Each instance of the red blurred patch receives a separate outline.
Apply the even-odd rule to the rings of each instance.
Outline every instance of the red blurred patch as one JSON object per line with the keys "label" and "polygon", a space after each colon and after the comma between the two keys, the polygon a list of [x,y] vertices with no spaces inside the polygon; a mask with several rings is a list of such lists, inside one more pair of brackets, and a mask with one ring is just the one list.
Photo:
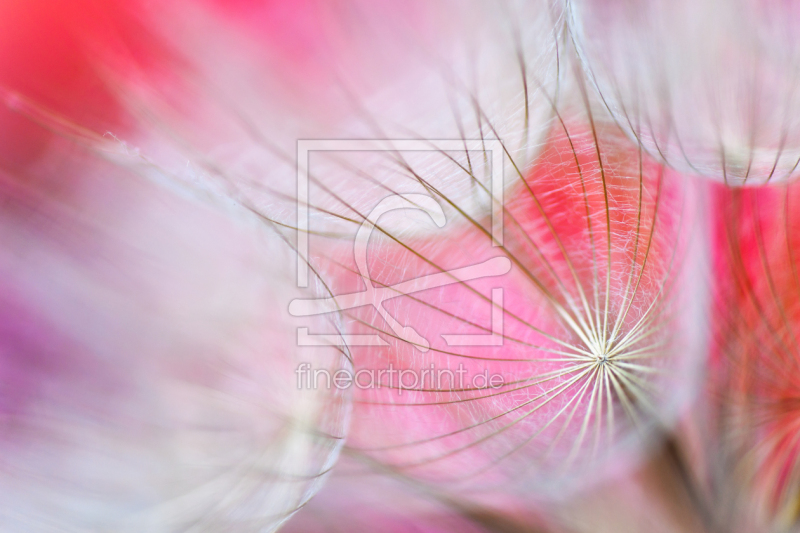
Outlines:
{"label": "red blurred patch", "polygon": [[78,0],[66,2],[50,2],[43,0],[17,0],[0,4],[0,88],[4,106],[0,106],[0,165],[16,170],[27,165],[37,158],[50,142],[53,134],[15,107],[13,102],[18,94],[30,101],[81,126],[102,133],[108,130],[119,132],[126,128],[122,103],[105,79],[111,56],[123,59],[112,67],[127,64],[125,68],[147,69],[164,54],[163,49],[148,32],[139,18],[141,11],[137,2]]}
{"label": "red blurred patch", "polygon": [[717,217],[715,261],[717,294],[715,360],[713,378],[722,435],[729,437],[740,450],[753,450],[752,456],[743,461],[744,468],[753,467],[749,496],[771,515],[768,519],[796,520],[800,473],[800,360],[798,341],[800,337],[800,207],[800,186],[791,186],[732,189],[718,186],[715,195]]}

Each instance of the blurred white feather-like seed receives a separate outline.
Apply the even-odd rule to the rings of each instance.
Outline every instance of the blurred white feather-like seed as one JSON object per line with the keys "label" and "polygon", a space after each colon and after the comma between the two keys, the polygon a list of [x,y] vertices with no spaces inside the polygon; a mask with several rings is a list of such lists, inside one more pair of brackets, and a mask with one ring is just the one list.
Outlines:
{"label": "blurred white feather-like seed", "polygon": [[[379,333],[386,347],[352,347],[356,370],[398,369],[420,379],[403,383],[384,374],[381,385],[357,390],[354,423],[348,444],[403,475],[467,493],[532,492],[546,498],[599,482],[607,474],[635,466],[696,393],[707,344],[707,302],[703,282],[708,261],[702,230],[707,225],[699,208],[702,186],[655,164],[627,146],[611,126],[571,121],[557,125],[542,154],[523,171],[504,202],[504,240],[502,246],[492,246],[490,217],[453,216],[438,234],[394,232],[414,219],[404,215],[380,219],[368,252],[369,274],[353,262],[349,239],[319,238],[315,260],[327,275],[334,293],[354,293],[364,287],[404,287],[386,307],[388,313],[426,342],[411,339],[370,306],[346,311],[349,333]],[[418,280],[426,276],[469,268],[502,258],[508,262],[510,273],[460,281],[457,274],[447,286],[429,288]],[[474,377],[486,373],[500,377],[501,387],[490,387]],[[425,182],[423,170],[408,166],[409,178]],[[427,372],[449,372],[443,382],[423,378]],[[453,201],[431,187],[431,196],[444,205]],[[463,152],[450,161],[468,173]],[[452,376],[464,369],[465,381]],[[495,329],[501,314],[503,330]],[[454,338],[466,334],[466,343]]]}
{"label": "blurred white feather-like seed", "polygon": [[[100,136],[28,100],[14,103],[27,119],[58,134],[35,164],[17,173],[3,171],[3,199],[11,208],[2,213],[2,333],[0,337],[2,438],[0,444],[1,525],[4,531],[198,531],[203,530],[274,531],[313,495],[337,458],[348,424],[349,402],[347,392],[297,388],[295,368],[304,363],[331,372],[350,367],[347,352],[341,349],[297,347],[296,322],[286,311],[290,300],[325,288],[297,289],[293,279],[293,247],[272,225],[241,205],[184,184],[192,179],[166,173],[143,154],[112,137]],[[56,198],[37,186],[54,168],[80,183],[80,189]],[[311,323],[336,328],[336,317],[325,317]]]}
{"label": "blurred white feather-like seed", "polygon": [[589,80],[619,124],[652,155],[685,172],[701,174],[730,185],[754,185],[791,179],[796,176],[800,159],[800,96],[797,92],[800,45],[796,29],[800,14],[796,3],[758,0],[654,1],[617,2],[604,0],[570,0],[570,30]]}

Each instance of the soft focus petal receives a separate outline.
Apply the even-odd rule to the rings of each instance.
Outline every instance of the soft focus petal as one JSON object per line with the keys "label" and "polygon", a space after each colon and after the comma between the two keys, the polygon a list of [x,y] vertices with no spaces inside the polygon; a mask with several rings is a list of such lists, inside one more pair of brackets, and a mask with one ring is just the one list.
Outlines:
{"label": "soft focus petal", "polygon": [[339,349],[297,348],[293,321],[285,311],[290,299],[304,294],[292,287],[292,250],[277,233],[249,213],[179,186],[131,156],[111,164],[66,142],[61,151],[52,147],[28,172],[52,172],[47,159],[67,159],[60,172],[80,177],[81,189],[68,199],[47,197],[47,191],[19,184],[18,177],[4,172],[3,204],[14,207],[3,212],[0,227],[0,290],[3,314],[0,336],[0,384],[2,529],[6,531],[168,531],[198,528],[272,530],[308,499],[336,457],[346,425],[346,402],[343,394],[297,388],[296,367],[302,362],[334,371],[347,363]]}

